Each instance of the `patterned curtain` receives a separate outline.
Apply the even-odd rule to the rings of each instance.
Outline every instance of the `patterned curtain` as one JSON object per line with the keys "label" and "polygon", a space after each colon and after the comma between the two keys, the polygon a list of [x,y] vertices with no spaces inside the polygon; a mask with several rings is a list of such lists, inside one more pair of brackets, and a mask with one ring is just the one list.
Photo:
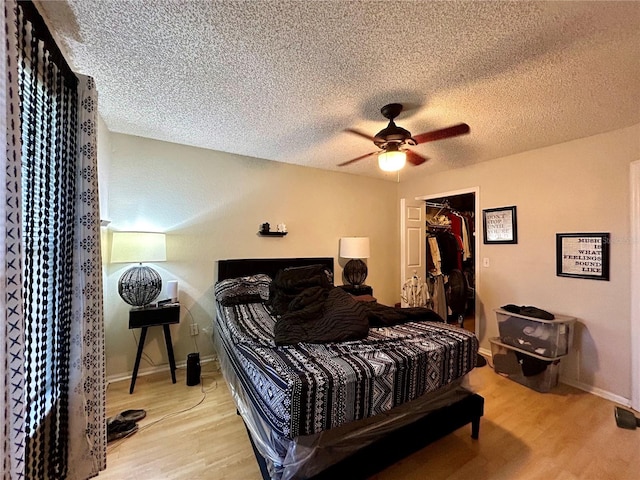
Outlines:
{"label": "patterned curtain", "polygon": [[0,120],[6,141],[6,156],[0,157],[2,164],[0,171],[2,185],[6,185],[5,189],[0,188],[0,211],[0,279],[2,283],[0,298],[0,311],[4,317],[0,322],[0,378],[3,383],[0,405],[3,411],[2,434],[2,470],[4,478],[13,480],[24,478],[24,449],[25,441],[24,420],[25,416],[24,333],[24,321],[22,292],[21,211],[21,149],[18,83],[16,13],[16,3],[12,0],[6,0],[4,4],[4,26],[1,30],[2,68],[0,96],[4,113]]}
{"label": "patterned curtain", "polygon": [[71,359],[81,359],[71,363],[69,384],[70,400],[69,436],[70,442],[68,480],[83,480],[95,475],[106,467],[105,376],[103,298],[99,208],[96,135],[97,125],[97,94],[93,78],[79,75],[78,100],[79,107],[78,138],[78,164],[74,250],[74,272],[73,319],[71,329]]}
{"label": "patterned curtain", "polygon": [[7,152],[2,171],[7,188],[3,204],[1,275],[7,288],[2,297],[7,320],[0,328],[1,377],[5,384],[2,406],[5,420],[2,436],[3,475],[5,479],[82,480],[94,476],[106,466],[106,435],[104,397],[104,345],[97,175],[96,135],[97,98],[92,78],[76,76],[68,67],[33,3],[8,0],[5,4],[5,85],[3,98],[7,114],[3,120],[7,139]]}

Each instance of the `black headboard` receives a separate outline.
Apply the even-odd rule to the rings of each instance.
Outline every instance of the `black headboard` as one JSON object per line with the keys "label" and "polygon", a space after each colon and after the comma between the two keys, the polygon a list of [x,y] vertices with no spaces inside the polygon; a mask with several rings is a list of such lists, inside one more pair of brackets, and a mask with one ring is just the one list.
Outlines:
{"label": "black headboard", "polygon": [[320,264],[333,273],[334,271],[334,259],[331,257],[312,257],[310,258],[272,258],[250,259],[230,259],[218,261],[218,281],[229,278],[233,278],[261,273],[266,274],[273,278],[279,270],[289,267],[299,267]]}

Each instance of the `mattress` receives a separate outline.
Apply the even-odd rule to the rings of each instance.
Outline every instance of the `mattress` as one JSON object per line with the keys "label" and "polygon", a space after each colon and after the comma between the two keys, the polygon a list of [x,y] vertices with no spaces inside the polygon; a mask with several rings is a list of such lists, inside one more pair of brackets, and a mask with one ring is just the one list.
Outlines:
{"label": "mattress", "polygon": [[216,301],[217,314],[216,323],[217,344],[222,346],[248,401],[264,423],[279,437],[293,439],[299,436],[314,434],[386,412],[431,392],[435,392],[465,376],[475,366],[478,342],[474,333],[444,323],[420,321],[380,328],[371,328],[366,339],[339,343],[313,344],[302,343],[290,346],[276,346],[273,337],[275,319],[261,302],[226,306]]}

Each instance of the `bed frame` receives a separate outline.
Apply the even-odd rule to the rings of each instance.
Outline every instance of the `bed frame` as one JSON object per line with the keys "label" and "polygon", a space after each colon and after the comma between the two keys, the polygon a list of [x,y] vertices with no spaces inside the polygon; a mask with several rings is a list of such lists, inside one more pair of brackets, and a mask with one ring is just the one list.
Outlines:
{"label": "bed frame", "polygon": [[[338,478],[365,479],[384,469],[416,451],[466,425],[471,424],[471,437],[477,440],[479,436],[480,420],[484,412],[484,398],[471,392],[468,396],[425,415],[416,421],[391,432],[383,438],[365,447],[314,476],[314,480]],[[218,260],[218,280],[263,273],[273,277],[282,268],[322,264],[333,273],[334,259],[330,257],[313,258],[230,259],[232,260]],[[264,480],[270,480],[265,459],[257,450],[249,430],[247,429],[248,436],[261,471]]]}

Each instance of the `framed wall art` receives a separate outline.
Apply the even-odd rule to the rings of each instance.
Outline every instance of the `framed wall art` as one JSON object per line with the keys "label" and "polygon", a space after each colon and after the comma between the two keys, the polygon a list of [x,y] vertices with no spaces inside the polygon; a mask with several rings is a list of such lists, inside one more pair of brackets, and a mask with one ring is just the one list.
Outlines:
{"label": "framed wall art", "polygon": [[517,244],[517,229],[516,206],[502,207],[483,210],[483,224],[484,244]]}
{"label": "framed wall art", "polygon": [[609,257],[610,233],[556,233],[556,252],[557,276],[609,281]]}

